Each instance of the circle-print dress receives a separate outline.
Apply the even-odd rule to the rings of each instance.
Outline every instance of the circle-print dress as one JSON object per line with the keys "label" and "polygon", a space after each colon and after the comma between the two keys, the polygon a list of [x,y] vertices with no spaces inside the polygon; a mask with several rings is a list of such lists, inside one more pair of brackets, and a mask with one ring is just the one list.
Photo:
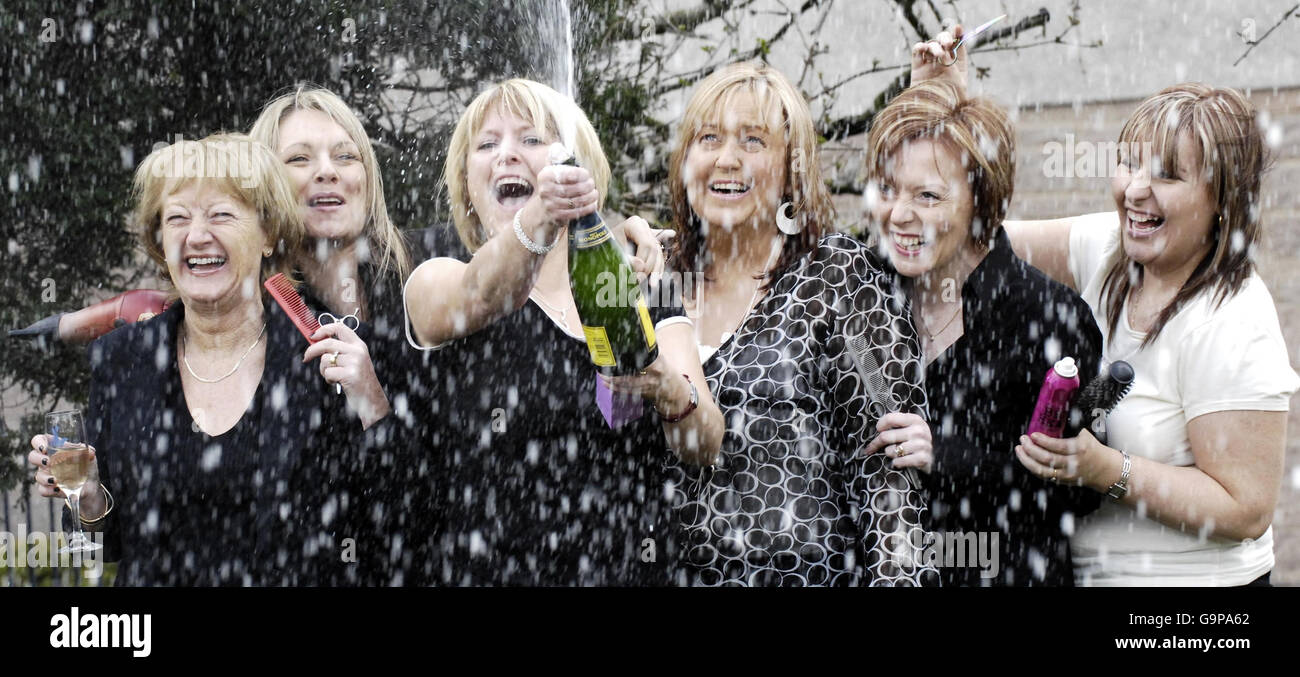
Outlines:
{"label": "circle-print dress", "polygon": [[709,385],[727,425],[719,462],[711,468],[674,464],[670,474],[684,552],[678,583],[693,585],[937,585],[937,570],[922,563],[924,501],[914,471],[897,471],[883,454],[862,455],[880,417],[892,410],[925,414],[920,347],[901,296],[895,294],[893,279],[866,246],[845,235],[823,237],[815,251],[776,281],[735,332],[703,365]]}

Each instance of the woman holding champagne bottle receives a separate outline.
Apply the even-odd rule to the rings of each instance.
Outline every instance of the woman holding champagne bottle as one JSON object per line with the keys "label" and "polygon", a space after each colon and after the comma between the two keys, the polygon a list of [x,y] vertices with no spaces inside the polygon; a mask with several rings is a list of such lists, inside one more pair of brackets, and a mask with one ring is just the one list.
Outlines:
{"label": "woman holding champagne bottle", "polygon": [[[186,140],[154,152],[137,168],[135,224],[143,247],[174,287],[178,300],[160,315],[102,337],[90,347],[92,376],[86,428],[96,456],[81,495],[81,519],[88,528],[105,532],[109,560],[120,558],[118,585],[316,585],[359,581],[362,568],[341,563],[341,538],[359,536],[355,511],[373,469],[364,465],[362,430],[382,420],[386,402],[375,396],[375,375],[364,343],[343,323],[322,326],[310,347],[281,308],[269,308],[260,283],[301,256],[304,229],[291,186],[268,148],[243,135],[216,135],[197,142]],[[48,469],[50,437],[37,435],[30,455],[43,496],[59,494]],[[346,397],[335,397],[334,384],[340,385]]]}
{"label": "woman holding champagne bottle", "polygon": [[[596,407],[598,375],[570,286],[565,230],[569,223],[598,210],[610,173],[595,131],[579,108],[546,85],[515,78],[480,93],[461,118],[451,140],[444,178],[460,238],[473,255],[468,262],[439,257],[417,267],[405,289],[411,343],[432,355],[436,410],[428,430],[442,498],[433,505],[445,527],[436,536],[433,551],[444,584],[604,585],[667,584],[672,557],[663,468],[673,452],[687,462],[710,463],[722,438],[722,418],[703,384],[689,320],[672,304],[649,309],[659,357],[640,375],[614,377],[614,389],[639,395],[656,411],[613,430]],[[571,140],[579,167],[548,164],[551,143]]]}
{"label": "woman holding champagne bottle", "polygon": [[[783,75],[765,64],[737,63],[715,72],[698,85],[679,128],[670,173],[674,227],[682,237],[670,260],[672,271],[698,280],[686,300],[708,383],[729,423],[719,462],[707,468],[674,467],[674,482],[690,583],[705,585],[916,585],[936,582],[935,570],[918,561],[924,503],[911,470],[928,462],[930,433],[920,414],[925,406],[918,340],[876,255],[851,238],[831,233],[834,210],[819,169],[817,136],[805,100]],[[885,429],[910,440],[910,455],[895,459],[865,453],[868,443]]]}

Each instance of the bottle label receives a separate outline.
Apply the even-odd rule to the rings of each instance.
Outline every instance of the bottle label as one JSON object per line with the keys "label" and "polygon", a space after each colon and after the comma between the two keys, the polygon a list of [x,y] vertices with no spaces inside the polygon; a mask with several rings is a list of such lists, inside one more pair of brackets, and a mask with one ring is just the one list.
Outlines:
{"label": "bottle label", "polygon": [[656,344],[656,337],[654,327],[648,312],[648,308],[644,299],[641,294],[637,294],[637,310],[646,339],[647,347],[653,349]]}
{"label": "bottle label", "polygon": [[595,225],[589,228],[575,230],[573,235],[575,248],[579,250],[586,249],[598,246],[604,243],[610,239],[611,234],[602,218]]}
{"label": "bottle label", "polygon": [[593,363],[598,366],[605,367],[616,367],[616,361],[605,327],[589,327],[584,325],[583,330]]}

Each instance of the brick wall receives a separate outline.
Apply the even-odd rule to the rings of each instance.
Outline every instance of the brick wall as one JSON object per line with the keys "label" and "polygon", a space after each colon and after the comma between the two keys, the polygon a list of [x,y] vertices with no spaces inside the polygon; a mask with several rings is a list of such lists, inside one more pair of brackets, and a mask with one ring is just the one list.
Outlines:
{"label": "brick wall", "polygon": [[[1012,113],[1016,124],[1017,164],[1016,185],[1009,216],[1014,219],[1045,219],[1114,209],[1107,178],[1050,177],[1044,169],[1049,142],[1066,146],[1070,134],[1077,150],[1081,142],[1096,144],[1115,142],[1128,115],[1138,106],[1140,99],[1088,103],[1081,106],[1028,106]],[[1249,97],[1268,122],[1274,163],[1263,182],[1265,241],[1259,252],[1259,271],[1274,298],[1294,369],[1300,364],[1300,228],[1300,94],[1300,87],[1251,92]],[[1276,565],[1273,582],[1300,586],[1300,394],[1292,398],[1285,473],[1274,523]],[[865,139],[859,136],[840,144],[826,144],[824,161],[838,184],[852,180],[860,170]],[[861,228],[860,198],[849,195],[837,196],[842,228]]]}

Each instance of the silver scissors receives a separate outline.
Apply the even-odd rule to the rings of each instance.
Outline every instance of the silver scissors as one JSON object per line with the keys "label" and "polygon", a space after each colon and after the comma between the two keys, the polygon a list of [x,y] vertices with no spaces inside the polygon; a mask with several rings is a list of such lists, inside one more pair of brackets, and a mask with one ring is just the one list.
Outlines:
{"label": "silver scissors", "polygon": [[[322,326],[335,323],[342,323],[346,327],[354,331],[359,327],[359,319],[355,313],[359,312],[359,307],[351,314],[340,317],[328,312],[321,313],[318,317],[318,321]],[[336,382],[336,394],[341,394],[341,385]],[[335,352],[331,357],[337,365],[337,358],[339,353]]]}
{"label": "silver scissors", "polygon": [[985,31],[1001,20],[1005,19],[1007,15],[1003,14],[979,26],[972,31],[964,34],[960,41],[952,48],[953,58],[952,62],[943,65],[947,67],[954,65],[957,61],[957,51],[963,45],[973,40],[977,36]]}
{"label": "silver scissors", "polygon": [[322,325],[337,323],[341,322],[351,330],[356,331],[359,326],[359,319],[356,314],[359,310],[359,306],[353,313],[340,317],[328,312],[324,312],[318,316],[318,322]]}

